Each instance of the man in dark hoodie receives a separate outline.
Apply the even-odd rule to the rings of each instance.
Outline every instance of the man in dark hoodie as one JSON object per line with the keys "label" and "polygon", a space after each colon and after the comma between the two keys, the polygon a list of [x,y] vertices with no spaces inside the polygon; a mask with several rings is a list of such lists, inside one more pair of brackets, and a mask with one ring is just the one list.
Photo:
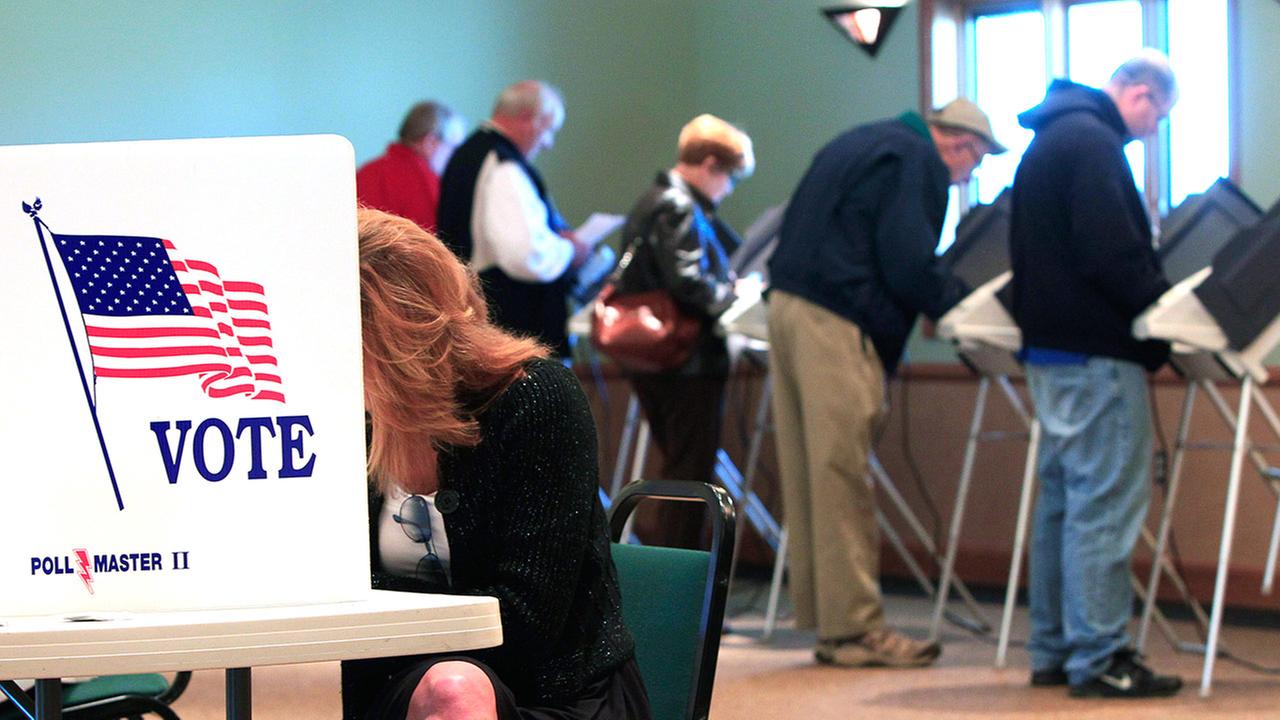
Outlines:
{"label": "man in dark hoodie", "polygon": [[770,260],[769,326],[775,433],[789,540],[790,589],[800,629],[817,628],[817,661],[844,666],[879,665],[905,667],[932,664],[941,647],[912,639],[885,627],[879,583],[879,543],[874,492],[866,480],[874,428],[883,414],[885,376],[894,372],[914,321],[921,312],[935,319],[966,295],[965,285],[942,268],[934,255],[948,200],[948,185],[966,180],[986,154],[1005,151],[993,137],[988,117],[973,103],[961,97],[925,120],[915,113],[850,129],[819,150],[788,204],[778,244]]}
{"label": "man in dark hoodie", "polygon": [[1131,140],[1152,135],[1177,99],[1176,82],[1164,55],[1148,50],[1119,67],[1101,91],[1059,79],[1050,86],[1043,103],[1019,116],[1019,122],[1036,133],[1016,172],[1013,188],[1011,236],[1013,314],[1022,332],[1027,378],[1042,430],[1038,464],[1040,488],[1035,514],[1030,577],[1032,686],[1069,685],[1072,696],[1147,697],[1175,694],[1182,685],[1178,677],[1155,675],[1129,646],[1126,626],[1132,610],[1129,561],[1148,507],[1152,432],[1146,373],[1159,367],[1168,356],[1167,344],[1135,340],[1130,329],[1133,319],[1169,288],[1153,251],[1150,221],[1122,148]]}

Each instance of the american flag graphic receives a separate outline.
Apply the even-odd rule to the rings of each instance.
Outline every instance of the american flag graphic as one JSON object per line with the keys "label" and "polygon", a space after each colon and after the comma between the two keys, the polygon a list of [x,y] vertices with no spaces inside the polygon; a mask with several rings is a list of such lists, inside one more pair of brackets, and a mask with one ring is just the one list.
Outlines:
{"label": "american flag graphic", "polygon": [[236,396],[284,402],[283,389],[273,349],[270,321],[263,287],[257,283],[223,280],[213,263],[178,256],[174,243],[158,238],[93,235],[50,235],[66,270],[83,318],[96,378],[151,378],[196,375],[206,395],[216,398]]}

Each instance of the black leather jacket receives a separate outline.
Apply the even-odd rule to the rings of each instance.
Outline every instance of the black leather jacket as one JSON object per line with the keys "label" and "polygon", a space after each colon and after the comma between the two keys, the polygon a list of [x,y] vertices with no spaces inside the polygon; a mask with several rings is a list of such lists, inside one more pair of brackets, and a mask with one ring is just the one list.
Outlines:
{"label": "black leather jacket", "polygon": [[715,217],[713,203],[675,173],[663,172],[640,198],[629,215],[623,229],[624,252],[613,280],[620,295],[661,288],[668,290],[682,310],[702,320],[702,330],[693,354],[685,364],[663,374],[696,375],[728,375],[728,355],[724,340],[716,331],[716,319],[734,302],[733,277],[727,258],[741,242],[732,229]]}

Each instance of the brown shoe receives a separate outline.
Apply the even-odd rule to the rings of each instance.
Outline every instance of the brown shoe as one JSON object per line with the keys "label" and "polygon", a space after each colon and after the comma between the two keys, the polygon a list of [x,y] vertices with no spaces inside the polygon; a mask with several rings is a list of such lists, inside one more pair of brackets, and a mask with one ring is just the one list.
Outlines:
{"label": "brown shoe", "polygon": [[815,651],[815,657],[819,663],[848,667],[920,667],[932,664],[941,655],[941,646],[937,643],[916,640],[890,629],[885,628],[871,631],[852,639],[820,641]]}

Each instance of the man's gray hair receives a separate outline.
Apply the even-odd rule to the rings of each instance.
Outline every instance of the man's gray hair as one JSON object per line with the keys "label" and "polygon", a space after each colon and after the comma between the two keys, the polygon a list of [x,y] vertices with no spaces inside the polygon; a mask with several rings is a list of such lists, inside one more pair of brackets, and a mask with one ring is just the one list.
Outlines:
{"label": "man's gray hair", "polygon": [[1138,85],[1145,85],[1157,91],[1168,101],[1176,101],[1178,94],[1176,79],[1166,55],[1152,48],[1145,48],[1137,55],[1120,65],[1112,75],[1110,82],[1114,87],[1123,88]]}
{"label": "man's gray hair", "polygon": [[524,80],[511,85],[502,91],[495,102],[492,114],[496,117],[519,117],[532,114],[536,116],[553,114],[562,119],[564,112],[564,105],[560,91],[550,84],[535,80]]}
{"label": "man's gray hair", "polygon": [[408,144],[416,143],[429,136],[443,137],[451,123],[461,120],[460,116],[453,110],[442,103],[435,101],[424,101],[414,105],[405,116],[400,127],[398,136],[401,143]]}

